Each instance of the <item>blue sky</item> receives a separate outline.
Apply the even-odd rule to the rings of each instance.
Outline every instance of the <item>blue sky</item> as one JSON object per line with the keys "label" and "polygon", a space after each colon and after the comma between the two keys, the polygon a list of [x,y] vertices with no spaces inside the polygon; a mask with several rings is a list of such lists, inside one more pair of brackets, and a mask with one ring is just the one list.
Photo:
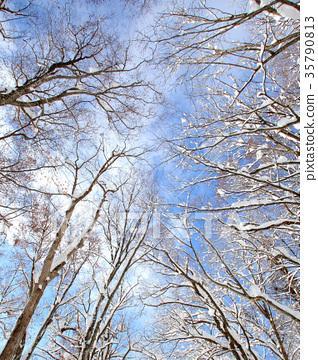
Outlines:
{"label": "blue sky", "polygon": [[[164,162],[168,153],[165,144],[160,144],[160,138],[173,138],[182,134],[183,126],[182,118],[191,118],[195,110],[192,102],[189,98],[188,83],[176,83],[183,69],[174,74],[167,72],[163,75],[164,69],[159,64],[156,68],[152,67],[149,72],[146,67],[141,67],[141,71],[148,71],[145,75],[146,79],[155,83],[162,91],[165,101],[164,105],[160,104],[154,104],[155,115],[149,121],[142,133],[136,135],[136,144],[151,144],[154,148],[147,158],[148,164],[145,168],[145,172],[151,170],[158,194],[164,203],[173,204],[167,208],[167,213],[177,214],[183,211],[176,204],[181,202],[198,200],[202,203],[220,204],[222,200],[216,196],[218,182],[216,181],[180,191],[178,189],[185,180],[205,174],[205,167],[198,167],[187,170],[181,167],[179,158]],[[124,6],[122,1],[92,2],[89,8],[81,1],[77,1],[71,16],[79,22],[94,17],[94,13],[103,14],[110,19],[111,27],[109,31],[119,34],[120,39],[126,42],[131,41],[131,51],[135,62],[151,55],[148,49],[144,53],[134,41],[135,37],[139,37],[138,31],[142,31],[152,23],[155,15],[163,9],[163,4],[156,6],[152,10],[136,13],[132,6]],[[131,315],[134,322],[136,330],[141,330],[145,324],[145,318],[149,318],[152,313],[152,309],[146,309],[144,315],[140,317],[135,313]],[[211,2],[223,7],[223,10],[232,11],[237,8],[238,1]],[[237,31],[230,36],[230,40],[243,39],[246,35],[244,27],[239,31]],[[37,3],[39,13],[48,11],[42,9],[47,7],[46,1],[42,0]],[[40,305],[50,302],[51,290],[49,288]],[[243,72],[236,70],[231,74],[244,82]],[[10,256],[15,256],[7,246],[2,249],[10,262]],[[229,154],[225,148],[224,153],[220,153],[220,159],[225,161]],[[167,222],[173,225],[179,225],[174,219],[170,219],[167,215]],[[246,156],[241,165],[248,164],[249,160]],[[197,220],[197,226],[202,229],[203,223]],[[233,201],[239,200],[239,196],[231,199]],[[63,7],[64,1],[60,0],[59,4]],[[215,233],[216,241],[221,241]],[[22,22],[21,29],[26,30]],[[271,354],[265,358],[271,360]],[[38,317],[33,324],[37,325]],[[54,4],[51,10],[54,14]],[[200,243],[198,238],[197,242],[198,248]],[[271,213],[274,218],[276,213]],[[167,77],[168,81],[164,83]]]}

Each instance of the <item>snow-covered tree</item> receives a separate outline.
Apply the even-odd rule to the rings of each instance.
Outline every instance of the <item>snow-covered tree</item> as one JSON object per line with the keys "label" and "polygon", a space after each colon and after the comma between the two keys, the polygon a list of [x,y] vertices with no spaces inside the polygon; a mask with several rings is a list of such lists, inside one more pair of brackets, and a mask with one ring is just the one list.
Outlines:
{"label": "snow-covered tree", "polygon": [[[297,360],[299,356],[299,1],[277,0],[216,1],[70,0],[39,1],[27,0],[0,0],[0,201],[1,239],[0,324],[1,360],[64,359],[90,360],[144,359]],[[164,106],[155,98],[161,91],[167,96]],[[125,22],[127,12],[134,23]]]}
{"label": "snow-covered tree", "polygon": [[[118,214],[118,223],[110,224],[111,215],[106,210],[115,200],[116,192],[127,191],[138,178],[137,161],[146,152],[138,144],[136,137],[145,120],[153,91],[137,73],[141,64],[131,58],[129,41],[119,39],[116,33],[110,31],[110,20],[103,19],[103,14],[94,17],[76,12],[71,2],[0,1],[1,42],[0,69],[1,73],[0,94],[0,119],[1,123],[0,146],[0,205],[2,250],[5,256],[2,268],[1,298],[0,305],[3,315],[0,320],[2,350],[0,359],[15,359],[35,357],[39,346],[48,341],[52,326],[56,327],[56,337],[60,336],[56,315],[67,305],[68,309],[85,297],[88,302],[97,298],[95,274],[80,287],[78,281],[92,266],[93,254],[100,251],[98,247],[109,246],[117,257],[111,261],[100,253],[98,263],[101,272],[108,260],[108,267],[105,271],[105,284],[99,285],[100,290],[105,286],[105,291],[100,293],[107,305],[107,316],[114,316],[113,311],[125,304],[129,297],[129,285],[124,284],[123,276],[140,255],[138,251],[147,231],[140,237],[133,232],[131,240],[126,234],[124,240],[116,239],[107,244],[107,223],[113,234],[126,216],[123,198],[117,201],[124,211]],[[110,326],[104,318],[102,323],[95,336],[110,332]],[[81,358],[89,359],[85,347]],[[73,324],[78,318],[66,318]],[[104,228],[105,242],[100,240]],[[100,347],[99,340],[91,339]],[[57,356],[66,356],[68,345],[64,353]],[[108,269],[115,266],[114,274]],[[128,210],[137,205],[129,204]]]}
{"label": "snow-covered tree", "polygon": [[206,1],[187,7],[177,7],[163,15],[157,34],[161,61],[177,73],[178,79],[187,86],[194,110],[182,114],[178,133],[167,139],[171,159],[179,170],[180,183],[179,202],[168,196],[164,199],[176,211],[184,212],[188,221],[180,225],[184,228],[170,245],[163,243],[155,249],[152,260],[163,268],[168,280],[151,297],[153,306],[163,309],[164,318],[151,342],[157,350],[176,358],[197,359],[295,359],[299,357],[299,115],[299,92],[298,59],[299,21],[278,12],[283,4],[299,12],[299,5],[293,2],[275,1],[252,8],[247,4],[231,9],[216,9],[213,1]]}

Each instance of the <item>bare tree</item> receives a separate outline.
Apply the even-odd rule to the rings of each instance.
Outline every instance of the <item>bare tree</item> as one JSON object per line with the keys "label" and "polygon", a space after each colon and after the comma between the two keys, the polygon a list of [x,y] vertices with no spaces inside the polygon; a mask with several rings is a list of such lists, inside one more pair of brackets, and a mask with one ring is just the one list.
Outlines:
{"label": "bare tree", "polygon": [[[67,286],[60,285],[67,278],[63,273],[57,286],[62,292],[57,291],[55,300],[29,350],[23,359],[29,359],[34,352],[42,356],[54,359],[66,356],[76,359],[114,359],[125,358],[125,354],[133,350],[130,347],[129,324],[126,320],[125,309],[132,305],[132,297],[139,286],[138,277],[134,276],[134,269],[146,252],[145,244],[151,219],[151,209],[143,204],[142,194],[140,186],[136,183],[122,187],[114,197],[103,204],[97,226],[85,249],[84,264],[77,259],[76,269],[68,280]],[[41,340],[44,345],[47,337],[50,339],[51,346],[41,346]],[[74,292],[69,291],[70,286],[76,287]],[[74,281],[80,270],[82,275]]]}
{"label": "bare tree", "polygon": [[[4,220],[8,220],[28,208],[26,197],[14,197],[18,186],[19,195],[43,167],[52,167],[61,165],[57,155],[69,150],[72,139],[75,143],[80,137],[87,138],[93,134],[107,132],[110,125],[125,133],[137,127],[137,120],[147,115],[146,104],[150,101],[152,89],[138,77],[138,69],[140,65],[130,59],[129,43],[123,44],[110,32],[104,30],[107,25],[101,18],[79,22],[73,19],[71,9],[65,5],[49,6],[40,13],[35,4],[29,4],[28,9],[30,16],[22,20],[27,23],[19,27],[27,27],[26,33],[15,39],[9,40],[12,49],[1,53],[0,66],[5,76],[0,92],[1,126],[0,143],[1,151],[0,166],[3,198],[9,197],[8,201],[1,200],[1,215]],[[40,25],[44,31],[37,31]],[[14,16],[19,16],[13,11]]]}
{"label": "bare tree", "polygon": [[[1,307],[6,315],[1,318],[1,327],[5,344],[0,359],[30,359],[42,339],[46,339],[52,323],[57,326],[54,316],[64,307],[68,307],[80,300],[88,291],[95,292],[97,279],[92,275],[91,284],[73,291],[78,286],[77,280],[83,269],[92,266],[92,255],[99,244],[101,213],[105,214],[106,205],[120,188],[125,185],[131,175],[130,170],[145,151],[132,145],[133,139],[146,118],[153,91],[140,77],[138,71],[141,64],[131,59],[129,41],[121,41],[109,29],[110,24],[104,21],[101,16],[91,19],[79,19],[74,16],[70,3],[56,2],[39,7],[36,2],[28,2],[19,9],[11,1],[2,1],[0,9],[1,19],[1,33],[9,45],[0,55],[1,71],[4,75],[0,90],[1,149],[0,164],[0,179],[1,183],[0,210],[4,240],[3,247],[13,261],[4,268],[11,275],[1,285]],[[135,255],[141,244],[135,246],[135,239],[126,239],[120,259],[120,267],[111,275],[105,291],[112,295],[107,307],[104,303],[105,293],[97,310],[103,305],[108,313],[128,300],[129,292],[117,277],[135,262]],[[93,343],[101,330],[100,328],[91,334]],[[82,358],[90,357],[84,344]],[[109,284],[115,275],[118,282]],[[109,333],[108,323],[102,331]],[[35,327],[36,337],[30,336]],[[10,16],[11,21],[5,21]]]}
{"label": "bare tree", "polygon": [[[110,193],[116,192],[121,183],[115,184],[107,184],[105,176],[119,159],[128,156],[135,157],[136,155],[130,154],[126,151],[122,151],[112,152],[107,158],[106,153],[104,159],[95,173],[90,170],[87,161],[83,161],[80,165],[77,161],[74,165],[74,178],[69,202],[65,207],[64,215],[53,226],[48,226],[48,229],[42,227],[38,218],[34,223],[32,218],[30,227],[36,232],[40,232],[40,238],[36,241],[34,253],[31,257],[32,262],[31,273],[31,277],[28,282],[28,293],[21,312],[17,319],[6,345],[1,355],[2,359],[9,359],[15,357],[19,348],[25,339],[27,328],[38,305],[48,285],[55,279],[71,257],[77,252],[79,248],[83,247],[87,238],[89,238],[94,230],[104,203]],[[91,206],[93,210],[91,215],[86,212],[85,216],[76,214],[79,206],[88,199],[92,203]],[[82,190],[83,185],[78,183],[79,181],[84,182],[79,172],[84,164],[92,179],[86,178],[84,190]],[[77,229],[77,232],[72,237],[71,228]],[[23,239],[19,239],[23,247],[24,243]],[[47,215],[52,217],[52,211]],[[26,271],[24,266],[21,271]],[[95,160],[95,156],[89,160]],[[41,209],[42,215],[44,209]],[[28,255],[28,249],[26,251]]]}
{"label": "bare tree", "polygon": [[166,140],[180,179],[179,201],[172,201],[168,195],[164,201],[185,216],[186,222],[179,222],[182,230],[176,238],[172,224],[165,224],[176,240],[155,248],[151,260],[164,269],[167,279],[154,290],[150,303],[153,307],[162,308],[163,320],[159,324],[159,332],[150,338],[146,350],[155,349],[154,353],[178,358],[201,359],[221,358],[238,359],[295,359],[299,357],[299,188],[299,102],[298,59],[299,21],[286,17],[281,7],[282,3],[297,12],[300,8],[296,3],[275,1],[242,12],[241,8],[230,10],[214,8],[212,2],[206,1],[182,8],[177,6],[162,16],[158,38],[161,60],[173,70],[178,69],[178,79],[186,80],[194,111],[180,115],[180,124],[176,134]]}
{"label": "bare tree", "polygon": [[[0,93],[0,202],[2,266],[0,288],[0,331],[3,348],[0,360],[61,359],[93,360],[112,359],[223,359],[252,360],[271,359],[294,360],[299,358],[299,63],[299,2],[284,0],[248,1],[216,8],[214,1],[177,0],[161,7],[153,34],[144,37],[152,50],[145,49],[145,55],[156,51],[153,60],[142,60],[135,45],[112,31],[112,20],[101,15],[75,17],[74,2],[57,1],[40,6],[34,1],[19,1],[19,8],[10,0],[0,1],[1,72]],[[171,77],[168,84],[187,93],[187,111],[172,113],[161,147],[169,153],[155,177],[168,187],[152,191],[152,178],[138,169],[148,150],[140,145],[141,130],[150,111],[155,90],[144,80],[146,71],[155,67]],[[142,338],[132,318],[144,313],[151,314]],[[151,234],[154,205],[162,203],[162,213],[155,230],[159,238]],[[149,1],[123,1],[115,4],[132,4],[137,14]],[[174,175],[172,187],[160,171],[167,165]],[[146,280],[141,274],[151,268],[154,278]],[[162,138],[155,125],[152,131]]]}

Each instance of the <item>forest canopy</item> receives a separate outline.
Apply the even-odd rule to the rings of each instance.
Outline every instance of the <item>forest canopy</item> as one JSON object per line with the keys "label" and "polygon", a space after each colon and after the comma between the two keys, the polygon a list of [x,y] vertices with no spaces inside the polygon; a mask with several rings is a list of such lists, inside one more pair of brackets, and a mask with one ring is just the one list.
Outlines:
{"label": "forest canopy", "polygon": [[241,360],[299,360],[299,304],[300,300],[299,249],[299,103],[300,99],[299,78],[299,2],[290,0],[217,1],[213,0],[49,0],[0,0],[0,292],[0,360],[120,360],[124,359]]}

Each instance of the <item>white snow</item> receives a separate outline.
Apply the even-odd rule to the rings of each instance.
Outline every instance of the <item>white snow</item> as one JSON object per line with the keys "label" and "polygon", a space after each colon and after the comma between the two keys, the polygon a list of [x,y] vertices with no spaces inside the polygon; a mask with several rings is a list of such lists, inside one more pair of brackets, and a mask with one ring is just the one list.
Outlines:
{"label": "white snow", "polygon": [[[281,17],[297,20],[300,18],[300,13],[297,9],[290,5],[286,4],[278,4],[280,3],[273,5],[272,8],[276,10]],[[273,2],[272,0],[261,0],[260,2],[255,0],[251,0],[249,1],[250,7],[249,5],[250,11],[255,11]],[[276,20],[277,16],[278,15],[271,12],[267,12],[268,15],[274,17]]]}
{"label": "white snow", "polygon": [[294,318],[295,319],[300,320],[300,315],[299,311],[294,310],[287,306],[282,304],[275,300],[271,298],[266,294],[260,290],[260,289],[257,285],[253,284],[254,285],[251,285],[248,291],[248,295],[252,298],[254,299],[256,298],[260,298],[268,303],[278,310]]}
{"label": "white snow", "polygon": [[263,151],[261,150],[257,150],[256,153],[256,159],[259,160],[263,157]]}
{"label": "white snow", "polygon": [[262,293],[258,286],[254,284],[252,284],[249,289],[248,292],[249,296],[253,298],[259,297],[263,294]]}
{"label": "white snow", "polygon": [[294,7],[290,6],[287,4],[282,4],[277,6],[277,10],[281,16],[296,20],[299,20],[300,18],[300,12],[296,9]]}
{"label": "white snow", "polygon": [[[0,90],[4,91],[6,89],[5,93],[9,93],[10,92],[16,88],[16,85],[13,77],[7,68],[1,64],[0,65]],[[0,45],[0,50],[2,51],[1,47]]]}
{"label": "white snow", "polygon": [[231,207],[234,209],[236,208],[240,208],[256,206],[260,206],[269,205],[273,204],[284,203],[284,200],[265,200],[250,199],[252,200],[240,201],[233,203]]}
{"label": "white snow", "polygon": [[208,314],[212,317],[216,316],[215,315],[215,310],[213,308],[209,308],[208,310]]}
{"label": "white snow", "polygon": [[276,247],[278,248],[274,248],[271,253],[274,257],[280,255],[284,256],[287,259],[294,263],[299,264],[299,259],[296,257],[292,255],[288,252],[286,248],[282,247]]}
{"label": "white snow", "polygon": [[35,284],[39,282],[40,272],[36,271],[33,273],[33,281]]}
{"label": "white snow", "polygon": [[259,4],[256,4],[258,3],[254,0],[249,0],[250,7],[250,11],[255,11],[259,8]]}
{"label": "white snow", "polygon": [[219,188],[217,190],[217,194],[220,196],[224,196],[225,194],[224,190]]}
{"label": "white snow", "polygon": [[284,163],[288,162],[288,161],[287,157],[283,156],[281,156],[277,159],[277,163]]}
{"label": "white snow", "polygon": [[293,220],[289,219],[276,219],[278,220],[269,221],[258,225],[256,224],[248,224],[232,225],[235,226],[238,230],[243,231],[249,231],[264,230],[274,226],[277,226],[275,227],[282,225],[287,222],[291,222]]}
{"label": "white snow", "polygon": [[266,294],[262,293],[261,296],[262,298],[274,307],[279,310],[295,319],[300,320],[300,315],[299,311],[292,309],[289,307],[280,303],[275,300],[271,298]]}
{"label": "white snow", "polygon": [[54,269],[63,263],[67,261],[67,259],[74,251],[79,245],[82,240],[82,238],[80,235],[79,238],[75,241],[74,241],[68,246],[66,248],[61,254],[55,257],[53,261],[51,266],[50,271],[54,271]]}
{"label": "white snow", "polygon": [[282,127],[286,126],[295,122],[295,120],[290,118],[286,118],[288,117],[284,118],[283,118],[278,121],[277,124],[278,127]]}

